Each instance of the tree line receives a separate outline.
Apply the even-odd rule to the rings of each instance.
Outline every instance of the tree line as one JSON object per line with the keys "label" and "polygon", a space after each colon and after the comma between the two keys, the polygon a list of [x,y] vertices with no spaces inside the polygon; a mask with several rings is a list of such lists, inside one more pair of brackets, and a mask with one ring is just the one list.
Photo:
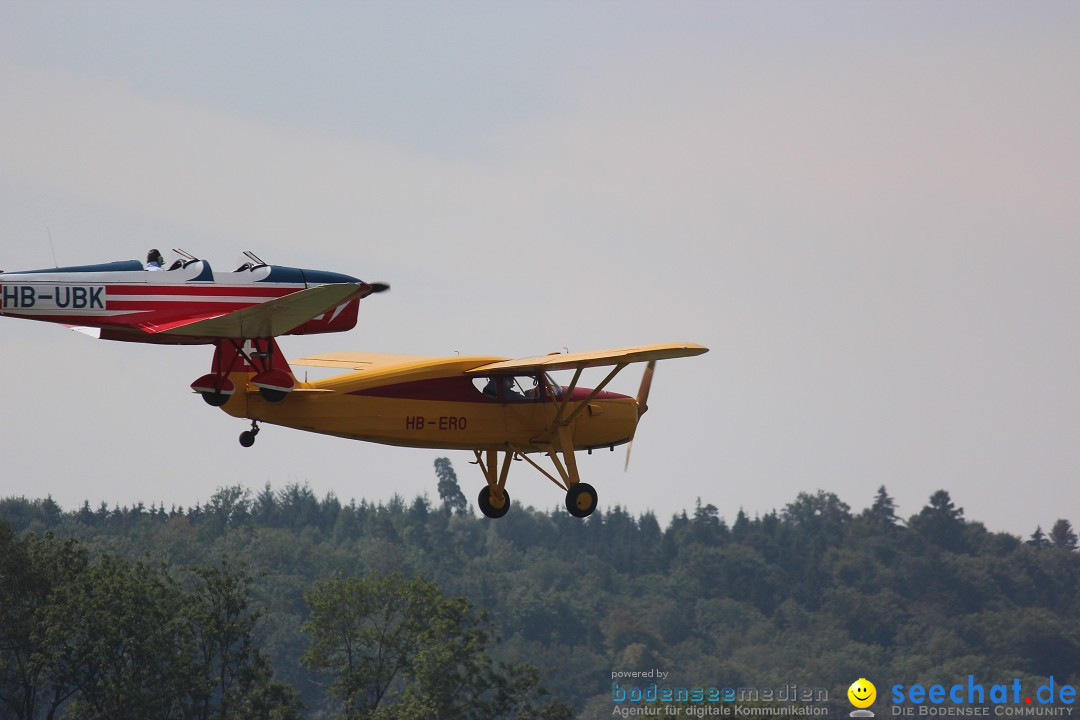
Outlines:
{"label": "tree line", "polygon": [[[883,486],[862,511],[855,511],[830,492],[802,493],[780,510],[752,517],[738,510],[730,520],[702,500],[662,525],[651,512],[635,516],[618,506],[579,521],[562,511],[519,508],[495,522],[472,513],[448,460],[436,461],[436,500],[394,498],[385,504],[318,496],[303,484],[252,491],[240,485],[221,488],[209,501],[190,508],[89,506],[66,512],[50,500],[0,500],[0,517],[10,523],[9,543],[42,546],[33,552],[48,558],[69,546],[70,566],[66,591],[42,584],[33,606],[56,605],[48,621],[57,623],[74,608],[102,603],[101,618],[114,591],[91,592],[94,582],[142,588],[144,617],[156,617],[146,650],[172,642],[172,669],[154,675],[176,692],[164,717],[230,717],[233,711],[254,718],[267,697],[277,717],[497,717],[611,716],[611,672],[654,667],[669,671],[672,684],[761,687],[791,683],[826,688],[838,699],[857,677],[890,677],[909,681],[973,674],[1080,682],[1080,555],[1071,523],[1062,519],[1026,538],[992,532],[967,518],[945,490],[934,493],[917,513],[903,520]],[[76,683],[114,682],[83,660],[64,666],[36,660],[29,667],[59,672],[57,682],[37,683],[36,716],[55,705],[67,717],[95,717],[99,709]],[[402,664],[391,678],[378,662],[377,628],[397,628],[417,641],[400,645]],[[86,611],[82,627],[51,638],[96,638],[103,630]],[[13,677],[11,655],[2,651],[4,699]],[[337,628],[338,646],[318,634],[320,624]],[[243,607],[229,624],[222,620],[222,606]],[[208,640],[225,626],[233,628],[230,642]],[[0,590],[10,593],[14,585],[5,562]],[[212,595],[207,584],[215,579],[226,588]],[[130,632],[142,632],[131,608]],[[364,618],[345,631],[342,619]],[[41,626],[24,618],[10,627]],[[0,610],[8,629],[7,597]],[[145,701],[164,702],[164,691]],[[390,586],[402,593],[387,601]]]}
{"label": "tree line", "polygon": [[[305,714],[298,690],[276,678],[255,637],[262,611],[251,606],[252,576],[226,559],[214,566],[183,566],[178,569],[104,553],[94,559],[79,541],[29,533],[19,536],[10,524],[0,520],[0,717],[32,720],[36,718],[198,720],[299,720]],[[310,639],[300,661],[324,680],[330,707],[342,718],[495,718],[506,717],[569,718],[569,709],[543,699],[535,669],[527,664],[494,663],[487,651],[494,639],[484,618],[465,598],[446,598],[432,581],[393,573],[353,577],[325,577],[304,593],[310,616],[301,629]]]}
{"label": "tree line", "polygon": [[297,692],[273,679],[264,656],[252,641],[252,629],[260,614],[249,607],[247,587],[251,579],[224,562],[217,566],[187,568],[181,573],[169,573],[163,566],[106,554],[91,560],[89,551],[76,540],[30,534],[19,536],[9,524],[0,521],[0,715],[15,718],[186,718],[199,719],[245,717],[287,720],[300,717]]}

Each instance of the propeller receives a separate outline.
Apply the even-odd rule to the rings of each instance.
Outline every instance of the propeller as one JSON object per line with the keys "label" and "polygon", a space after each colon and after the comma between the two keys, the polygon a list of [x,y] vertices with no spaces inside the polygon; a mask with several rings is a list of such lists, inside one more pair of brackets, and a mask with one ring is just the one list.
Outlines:
{"label": "propeller", "polygon": [[390,288],[389,284],[380,282],[375,282],[373,283],[365,283],[368,289],[360,296],[363,297],[367,297],[372,294],[384,292]]}
{"label": "propeller", "polygon": [[[639,422],[641,417],[648,409],[647,401],[655,371],[656,361],[652,360],[647,363],[642,379],[636,399],[638,416]],[[624,472],[628,469],[633,442],[633,436],[628,443],[626,459],[624,467]],[[635,436],[636,434],[636,424],[635,426]]]}

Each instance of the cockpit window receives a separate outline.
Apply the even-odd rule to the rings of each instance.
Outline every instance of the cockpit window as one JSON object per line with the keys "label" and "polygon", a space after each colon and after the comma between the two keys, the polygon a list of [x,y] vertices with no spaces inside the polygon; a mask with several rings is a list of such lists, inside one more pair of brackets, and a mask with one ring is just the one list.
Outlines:
{"label": "cockpit window", "polygon": [[180,256],[169,266],[168,270],[172,271],[184,268],[199,260],[198,258],[182,249],[174,248],[173,252]]}
{"label": "cockpit window", "polygon": [[236,272],[252,271],[267,266],[267,263],[250,251],[244,251],[238,261],[239,265]]}
{"label": "cockpit window", "polygon": [[473,379],[473,384],[482,394],[491,399],[504,403],[533,402],[548,400],[558,397],[557,387],[545,373],[540,375],[498,375]]}
{"label": "cockpit window", "polygon": [[547,382],[547,386],[553,398],[561,398],[563,389],[561,385],[557,382],[554,379],[549,373],[544,373],[544,378]]}

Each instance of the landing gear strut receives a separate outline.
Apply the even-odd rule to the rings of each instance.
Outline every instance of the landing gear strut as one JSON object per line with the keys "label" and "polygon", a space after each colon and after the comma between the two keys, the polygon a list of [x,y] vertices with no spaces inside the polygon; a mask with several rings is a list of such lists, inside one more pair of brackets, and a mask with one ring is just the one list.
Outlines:
{"label": "landing gear strut", "polygon": [[[596,509],[598,504],[598,494],[594,487],[579,480],[578,469],[568,433],[561,433],[560,446],[549,445],[545,447],[559,474],[558,479],[513,445],[508,445],[500,468],[498,461],[498,450],[474,451],[476,462],[484,473],[487,484],[481,489],[477,502],[482,513],[489,518],[501,518],[509,511],[510,499],[505,487],[511,462],[516,459],[524,460],[566,492],[565,505],[572,516],[579,518],[589,517]],[[566,465],[558,457],[559,447],[571,449],[563,452]]]}
{"label": "landing gear strut", "polygon": [[511,450],[506,451],[500,472],[498,464],[498,450],[486,450],[486,461],[480,450],[474,450],[476,461],[483,471],[487,480],[487,486],[483,487],[478,497],[478,505],[481,511],[485,516],[493,519],[503,517],[509,511],[511,503],[509,494],[505,490],[505,485],[511,463],[516,453]]}
{"label": "landing gear strut", "polygon": [[241,433],[239,437],[240,445],[246,448],[253,446],[256,437],[260,430],[256,421],[253,420],[251,429]]}

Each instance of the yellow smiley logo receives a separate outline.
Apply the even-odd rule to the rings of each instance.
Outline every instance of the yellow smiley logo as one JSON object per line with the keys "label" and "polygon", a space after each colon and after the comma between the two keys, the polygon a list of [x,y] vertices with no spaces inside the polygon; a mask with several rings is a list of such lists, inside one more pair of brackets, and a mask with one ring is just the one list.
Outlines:
{"label": "yellow smiley logo", "polygon": [[851,685],[848,690],[848,697],[851,704],[857,708],[866,708],[873,704],[876,698],[876,688],[871,682],[864,678],[860,678]]}

